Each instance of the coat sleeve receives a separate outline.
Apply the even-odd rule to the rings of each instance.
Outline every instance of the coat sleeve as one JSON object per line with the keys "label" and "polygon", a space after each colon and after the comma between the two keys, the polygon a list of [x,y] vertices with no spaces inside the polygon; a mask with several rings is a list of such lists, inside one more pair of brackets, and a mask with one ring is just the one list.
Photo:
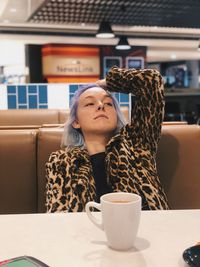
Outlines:
{"label": "coat sleeve", "polygon": [[164,112],[164,93],[163,80],[161,75],[157,70],[149,69],[143,69],[139,70],[133,69],[122,69],[115,67],[111,68],[106,77],[107,89],[112,92],[131,93],[135,95],[136,99],[132,113],[131,124],[126,126],[127,130],[132,138],[136,142],[140,142],[145,147],[156,153],[157,149],[158,142],[160,138],[161,128]]}
{"label": "coat sleeve", "polygon": [[46,204],[47,212],[66,212],[83,211],[85,203],[83,203],[83,181],[80,179],[73,179],[69,172],[70,170],[70,166],[67,162],[66,156],[63,156],[65,152],[56,151],[58,152],[53,152],[50,156],[49,160],[46,164]]}

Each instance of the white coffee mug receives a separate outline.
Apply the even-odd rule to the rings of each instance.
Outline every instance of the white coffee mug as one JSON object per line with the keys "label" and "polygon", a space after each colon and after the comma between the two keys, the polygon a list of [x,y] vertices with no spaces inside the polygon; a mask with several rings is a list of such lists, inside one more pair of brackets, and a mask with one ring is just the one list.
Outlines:
{"label": "white coffee mug", "polygon": [[[138,230],[140,220],[141,208],[141,197],[137,194],[121,192],[116,192],[103,195],[100,199],[100,204],[95,202],[88,202],[86,205],[86,212],[90,220],[100,229],[105,231],[109,247],[113,249],[120,250],[127,250],[131,249],[134,245]],[[94,213],[91,213],[91,208],[95,208],[101,211],[102,217],[102,221],[99,223],[97,219],[94,217]]]}

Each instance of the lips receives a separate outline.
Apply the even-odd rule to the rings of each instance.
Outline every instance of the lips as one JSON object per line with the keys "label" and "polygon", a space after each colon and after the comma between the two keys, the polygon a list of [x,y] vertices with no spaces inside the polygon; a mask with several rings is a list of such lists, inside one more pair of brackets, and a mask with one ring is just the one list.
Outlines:
{"label": "lips", "polygon": [[95,120],[99,118],[104,118],[108,119],[108,116],[104,115],[105,114],[101,114],[97,116],[93,119]]}

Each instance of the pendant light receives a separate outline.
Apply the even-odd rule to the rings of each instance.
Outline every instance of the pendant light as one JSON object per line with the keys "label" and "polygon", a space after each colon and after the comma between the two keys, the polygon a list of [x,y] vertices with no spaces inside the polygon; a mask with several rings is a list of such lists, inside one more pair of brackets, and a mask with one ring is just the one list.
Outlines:
{"label": "pendant light", "polygon": [[130,44],[129,44],[126,36],[121,36],[118,43],[116,47],[117,50],[127,50],[131,49],[131,48]]}
{"label": "pendant light", "polygon": [[102,21],[96,35],[97,38],[110,38],[114,37],[114,34],[111,27],[110,23],[107,21]]}

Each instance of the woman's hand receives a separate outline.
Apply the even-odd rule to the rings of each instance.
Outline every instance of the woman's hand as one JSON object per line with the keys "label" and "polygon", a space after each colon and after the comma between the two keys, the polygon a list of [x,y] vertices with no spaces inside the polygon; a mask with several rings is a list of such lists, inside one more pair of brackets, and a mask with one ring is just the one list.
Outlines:
{"label": "woman's hand", "polygon": [[102,87],[105,91],[107,87],[106,80],[107,79],[104,79],[96,81],[96,84],[101,87]]}

